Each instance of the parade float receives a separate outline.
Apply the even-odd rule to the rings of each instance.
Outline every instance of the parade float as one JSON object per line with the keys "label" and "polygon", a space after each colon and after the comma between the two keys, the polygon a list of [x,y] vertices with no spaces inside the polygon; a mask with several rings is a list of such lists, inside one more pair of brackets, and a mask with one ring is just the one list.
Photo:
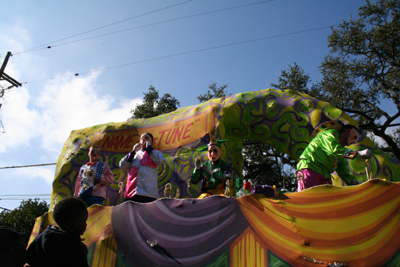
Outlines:
{"label": "parade float", "polygon": [[[114,175],[114,181],[107,189],[107,196],[104,206],[95,205],[88,208],[89,216],[87,229],[83,237],[89,251],[88,258],[89,266],[292,266],[400,266],[400,223],[399,219],[400,199],[400,162],[381,151],[362,131],[353,149],[368,149],[372,151],[368,170],[363,159],[359,158],[349,161],[350,170],[357,178],[359,185],[346,187],[339,177],[334,175],[333,185],[319,186],[296,193],[286,192],[273,197],[256,194],[236,198],[235,182],[231,183],[230,196],[213,196],[198,200],[200,188],[190,182],[197,155],[206,161],[207,153],[200,150],[208,143],[209,133],[216,139],[230,140],[222,145],[222,159],[232,164],[237,179],[241,179],[243,157],[241,153],[244,139],[267,143],[297,160],[311,139],[315,128],[328,121],[339,120],[345,124],[358,125],[350,116],[328,104],[304,94],[286,90],[268,89],[237,94],[177,110],[157,117],[116,123],[108,123],[72,131],[58,158],[49,212],[38,218],[31,236],[31,240],[50,224],[55,224],[51,210],[58,201],[73,194],[79,169],[87,160],[87,153],[91,145],[101,146],[101,159],[108,163]],[[118,164],[145,132],[151,132],[154,137],[153,147],[162,151],[166,159],[158,171],[158,186],[161,199],[151,203],[123,202],[122,193],[127,174],[119,168]]]}

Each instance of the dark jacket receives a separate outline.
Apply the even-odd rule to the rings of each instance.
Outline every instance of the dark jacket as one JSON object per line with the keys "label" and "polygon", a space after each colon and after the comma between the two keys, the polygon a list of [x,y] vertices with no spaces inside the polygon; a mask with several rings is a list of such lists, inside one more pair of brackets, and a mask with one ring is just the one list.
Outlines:
{"label": "dark jacket", "polygon": [[28,263],[29,263],[31,267],[46,267],[51,266],[64,267],[88,267],[87,256],[87,249],[86,245],[82,243],[79,235],[77,234],[64,231],[55,226],[50,225],[43,233],[39,234],[29,246],[27,252]]}

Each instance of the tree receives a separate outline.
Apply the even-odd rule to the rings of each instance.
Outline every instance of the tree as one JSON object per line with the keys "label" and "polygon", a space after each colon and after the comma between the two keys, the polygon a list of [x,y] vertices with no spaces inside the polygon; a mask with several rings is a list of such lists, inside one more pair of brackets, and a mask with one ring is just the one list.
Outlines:
{"label": "tree", "polygon": [[[400,145],[400,128],[395,129],[392,133],[388,134],[394,141],[399,147]],[[389,148],[386,146],[379,145],[379,142],[378,144],[381,149],[393,157],[395,157],[394,153],[393,155],[393,150]],[[377,143],[376,140],[373,139],[373,141]]]}
{"label": "tree", "polygon": [[159,93],[153,86],[149,86],[149,93],[144,93],[144,100],[142,104],[136,106],[135,110],[131,110],[132,115],[131,118],[134,119],[138,119],[149,118],[174,111],[180,106],[180,102],[176,98],[172,97],[169,93],[164,94],[160,99]]}
{"label": "tree", "polygon": [[319,99],[321,96],[320,92],[317,88],[313,87],[309,90],[308,85],[311,81],[311,80],[308,74],[305,74],[305,71],[294,62],[294,66],[289,65],[289,70],[281,70],[281,75],[278,79],[278,84],[271,83],[272,87],[283,90],[288,89],[298,92],[308,94],[315,98]]}
{"label": "tree", "polygon": [[[373,3],[367,0],[366,5],[359,8],[359,18],[355,20],[344,21],[337,29],[332,29],[332,33],[328,38],[328,45],[331,49],[330,54],[324,60],[320,68],[323,78],[319,85],[325,94],[327,101],[351,115],[357,119],[362,129],[371,129],[375,135],[380,137],[385,141],[395,157],[400,159],[400,146],[394,137],[386,132],[392,123],[400,117],[400,0],[380,0]],[[380,105],[380,101],[388,98],[394,105],[396,112],[390,112],[388,105]]]}
{"label": "tree", "polygon": [[277,150],[271,146],[260,142],[252,142],[246,139],[244,142],[243,154],[244,158],[243,169],[244,179],[251,179],[254,184],[263,185],[267,184],[270,185],[276,185],[278,189],[286,188],[286,189],[290,190],[296,187],[296,184],[294,180],[294,169],[291,167],[297,163],[287,155]]}
{"label": "tree", "polygon": [[[374,135],[383,139],[388,145],[382,149],[389,152],[400,160],[400,145],[398,135],[398,130],[393,134],[386,132],[392,123],[400,117],[400,0],[380,0],[372,4],[367,0],[366,5],[359,8],[359,18],[355,20],[344,21],[337,29],[332,28],[332,33],[328,38],[328,45],[331,49],[330,54],[325,57],[319,69],[323,77],[321,81],[308,88],[309,78],[297,64],[290,66],[288,71],[282,71],[278,84],[270,84],[280,89],[290,89],[308,94],[320,100],[325,101],[346,112],[358,122],[361,129],[372,131]],[[389,105],[380,105],[383,98],[391,101],[396,110],[392,113]]]}
{"label": "tree", "polygon": [[0,225],[8,226],[20,232],[27,233],[24,239],[26,246],[35,223],[35,219],[47,212],[50,206],[44,201],[39,199],[29,199],[22,201],[19,207],[11,211],[5,210],[0,213]]}
{"label": "tree", "polygon": [[209,89],[206,94],[201,94],[196,98],[198,99],[200,103],[207,101],[214,98],[219,98],[227,96],[227,92],[225,90],[228,86],[227,84],[223,85],[218,88],[216,82],[212,83],[208,86],[211,91],[212,91],[211,93]]}

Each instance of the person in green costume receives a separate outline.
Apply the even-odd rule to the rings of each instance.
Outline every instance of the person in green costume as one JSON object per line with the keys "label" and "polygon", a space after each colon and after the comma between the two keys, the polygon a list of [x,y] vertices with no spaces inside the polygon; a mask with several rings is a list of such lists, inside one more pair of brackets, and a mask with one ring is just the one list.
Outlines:
{"label": "person in green costume", "polygon": [[324,184],[332,184],[330,173],[336,171],[340,178],[348,185],[358,184],[355,176],[351,174],[347,160],[348,158],[352,159],[359,155],[365,157],[370,157],[371,153],[368,149],[360,151],[354,151],[346,148],[345,146],[349,146],[355,143],[359,136],[359,131],[354,125],[344,125],[338,121],[331,121],[322,125],[315,130],[313,135],[314,137],[301,155],[297,167],[296,175],[298,180],[298,187],[297,192],[314,186]]}
{"label": "person in green costume", "polygon": [[224,161],[220,158],[222,153],[221,148],[221,144],[229,140],[220,140],[216,141],[210,134],[210,143],[204,148],[199,151],[208,151],[208,155],[209,161],[202,163],[200,158],[196,156],[195,163],[196,167],[192,175],[191,183],[197,184],[202,181],[201,193],[202,193],[199,197],[199,199],[207,197],[207,196],[220,194],[221,195],[225,195],[226,185],[227,187],[227,181],[231,178],[232,170],[232,165]]}

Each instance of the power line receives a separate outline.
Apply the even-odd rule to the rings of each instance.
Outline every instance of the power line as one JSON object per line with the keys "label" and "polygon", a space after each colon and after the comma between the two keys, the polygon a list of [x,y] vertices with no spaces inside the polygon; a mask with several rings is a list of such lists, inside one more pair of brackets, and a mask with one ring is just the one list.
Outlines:
{"label": "power line", "polygon": [[23,51],[13,54],[15,55],[38,49],[38,48],[43,49],[42,47],[45,46],[50,45],[50,44],[65,40],[78,36],[92,32],[101,29],[108,27],[131,20],[137,18],[154,13],[164,10],[194,1],[195,0],[190,0],[183,2],[169,6],[155,10],[148,12],[129,18],[119,21],[109,24],[95,28],[94,29],[83,32],[67,37],[48,43]]}
{"label": "power line", "polygon": [[32,196],[51,196],[51,194],[18,194],[20,195],[16,194],[18,195],[0,195],[0,199],[2,197],[23,197],[27,196],[25,197]]}
{"label": "power line", "polygon": [[[7,201],[14,200],[20,200],[18,201],[29,199],[31,198],[1,198],[0,201],[7,200]],[[47,198],[39,198],[37,199],[44,200],[51,200],[51,198],[49,197]]]}
{"label": "power line", "polygon": [[124,32],[133,30],[157,25],[176,21],[205,15],[215,13],[246,7],[251,6],[262,4],[275,1],[276,0],[266,0],[268,1],[263,1],[249,4],[243,5],[227,8],[211,11],[201,13],[182,17],[177,18],[149,24],[144,25],[130,28],[116,31],[108,33],[98,35],[81,39],[63,43],[49,46],[49,45],[32,50],[28,50],[14,54],[15,55],[21,53],[28,52],[32,52],[45,49],[48,49],[65,45],[83,41],[97,38]]}
{"label": "power line", "polygon": [[[46,81],[70,77],[75,76],[83,75],[91,73],[118,68],[132,65],[144,63],[164,59],[179,56],[196,53],[217,49],[243,44],[271,39],[286,36],[303,33],[320,30],[330,28],[333,26],[325,26],[322,27],[306,30],[299,31],[290,33],[282,34],[255,39],[238,42],[217,46],[206,48],[195,50],[173,54],[145,60],[134,62],[118,65],[110,67],[103,68],[93,71],[77,73],[70,75],[62,76],[54,78],[45,79],[25,82],[23,84]],[[337,25],[332,25],[335,26]]]}
{"label": "power line", "polygon": [[51,194],[18,194],[16,195],[0,195],[0,201],[7,201],[16,200],[20,201],[30,199],[48,200],[49,202],[51,199]]}
{"label": "power line", "polygon": [[43,164],[38,164],[30,165],[14,166],[4,167],[0,167],[0,169],[5,169],[18,168],[33,167],[44,166],[55,165],[58,163],[45,163]]}

